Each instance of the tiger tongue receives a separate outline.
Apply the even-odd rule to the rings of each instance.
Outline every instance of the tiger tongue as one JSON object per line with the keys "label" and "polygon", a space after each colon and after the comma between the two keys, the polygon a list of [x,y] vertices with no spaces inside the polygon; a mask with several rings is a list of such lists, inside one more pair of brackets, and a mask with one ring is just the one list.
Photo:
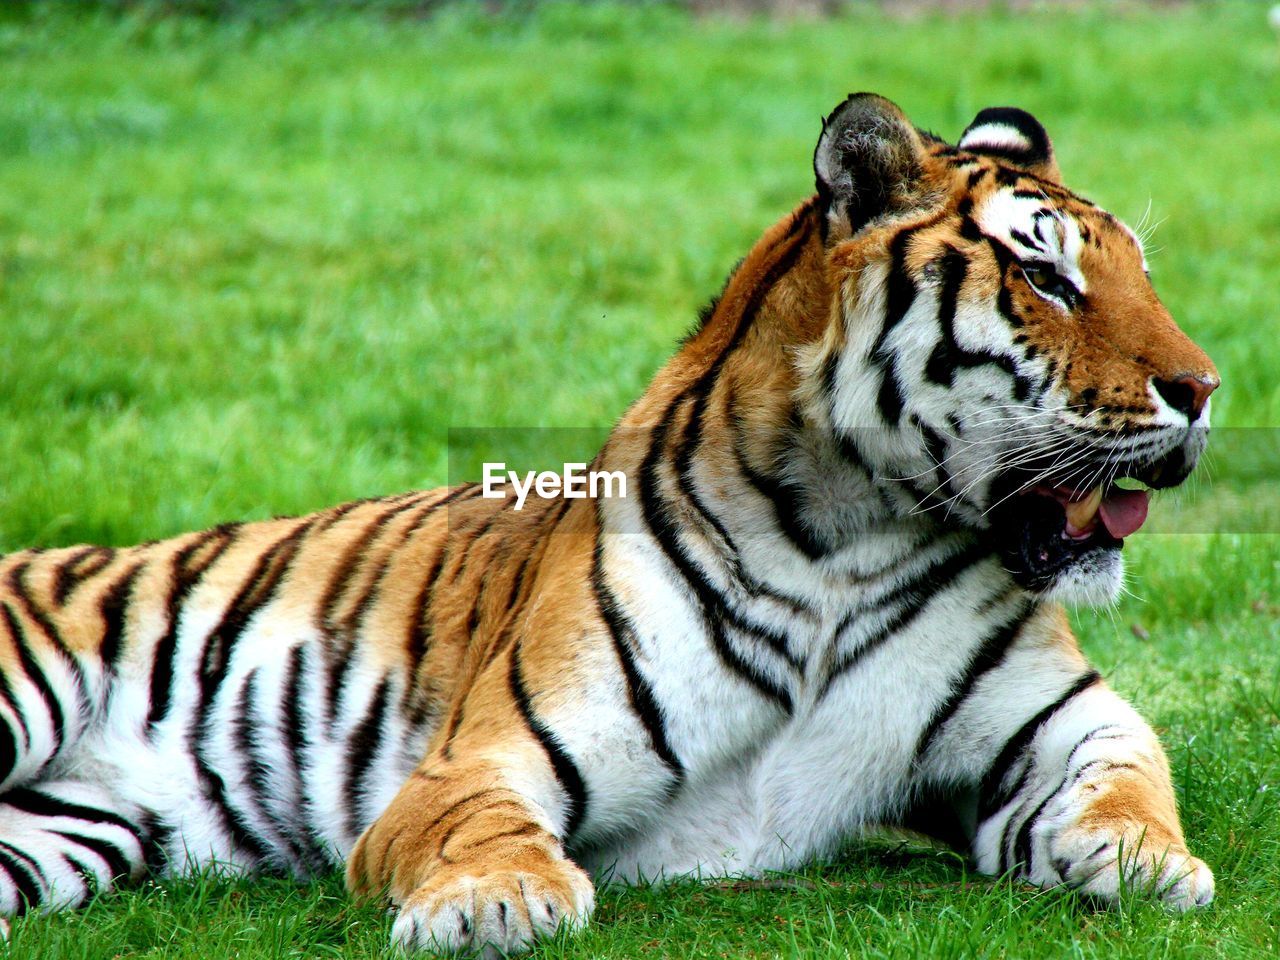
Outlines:
{"label": "tiger tongue", "polygon": [[1145,521],[1148,511],[1148,493],[1143,490],[1134,490],[1112,489],[1099,505],[1098,513],[1109,534],[1116,539],[1122,539],[1137,531]]}

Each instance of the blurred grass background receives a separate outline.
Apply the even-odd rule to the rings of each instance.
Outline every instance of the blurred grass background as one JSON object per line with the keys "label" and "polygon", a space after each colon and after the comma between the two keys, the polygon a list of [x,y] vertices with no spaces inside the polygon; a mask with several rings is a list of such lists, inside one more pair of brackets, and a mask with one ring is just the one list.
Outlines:
{"label": "blurred grass background", "polygon": [[[811,190],[810,156],[821,116],[851,90],[874,89],[898,101],[918,124],[954,138],[982,106],[1014,102],[1044,120],[1069,184],[1133,223],[1151,207],[1153,279],[1176,318],[1215,358],[1225,379],[1213,410],[1223,441],[1193,507],[1152,517],[1178,533],[1136,536],[1129,549],[1134,594],[1116,610],[1076,615],[1087,651],[1167,734],[1192,845],[1219,872],[1216,907],[1181,919],[1139,904],[1098,914],[1066,898],[970,876],[953,857],[873,844],[785,886],[610,892],[586,937],[545,947],[543,956],[1272,957],[1280,953],[1280,744],[1280,541],[1241,530],[1278,530],[1275,439],[1280,422],[1276,277],[1280,268],[1280,45],[1261,4],[1039,6],[1028,9],[841,6],[837,16],[791,19],[693,14],[672,5],[212,3],[20,4],[0,6],[0,547],[142,540],[231,520],[301,512],[351,498],[443,483],[450,472],[448,429],[606,426],[633,400],[755,237]],[[386,917],[345,903],[338,884],[211,880],[104,898],[86,912],[18,923],[8,953],[24,957],[375,956],[385,953]]]}

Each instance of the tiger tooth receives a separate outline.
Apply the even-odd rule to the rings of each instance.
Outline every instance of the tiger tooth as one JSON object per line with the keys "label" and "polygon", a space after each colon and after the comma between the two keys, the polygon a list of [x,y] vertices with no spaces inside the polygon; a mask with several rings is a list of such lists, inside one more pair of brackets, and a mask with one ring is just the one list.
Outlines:
{"label": "tiger tooth", "polygon": [[1096,487],[1083,499],[1076,501],[1069,502],[1065,505],[1066,517],[1068,525],[1076,530],[1084,530],[1093,520],[1097,513],[1103,498],[1103,493],[1101,487]]}

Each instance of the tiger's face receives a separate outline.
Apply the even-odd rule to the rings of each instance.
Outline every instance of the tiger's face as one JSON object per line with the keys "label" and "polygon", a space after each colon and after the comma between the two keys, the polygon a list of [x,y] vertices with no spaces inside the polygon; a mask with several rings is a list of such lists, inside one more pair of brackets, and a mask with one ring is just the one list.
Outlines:
{"label": "tiger's face", "polygon": [[1062,186],[1048,137],[1034,117],[1009,107],[982,111],[954,147],[914,129],[893,105],[877,97],[855,96],[828,118],[815,158],[820,202],[826,206],[830,274],[837,298],[823,366],[833,427],[879,477],[892,481],[900,507],[978,529],[995,544],[1013,578],[1028,589],[1070,600],[1099,603],[1115,596],[1122,579],[1121,545],[1147,518],[1148,489],[1179,485],[1192,471],[1207,441],[1210,395],[1220,382],[1211,360],[1178,328],[1152,288],[1140,238],[1115,217]]}

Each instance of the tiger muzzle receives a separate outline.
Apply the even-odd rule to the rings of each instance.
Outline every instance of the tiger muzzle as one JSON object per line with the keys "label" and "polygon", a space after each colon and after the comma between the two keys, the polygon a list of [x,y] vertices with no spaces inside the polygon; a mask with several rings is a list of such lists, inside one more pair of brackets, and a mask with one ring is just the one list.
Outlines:
{"label": "tiger muzzle", "polygon": [[[1176,443],[1154,457],[1145,457],[1113,464],[1077,465],[1070,475],[1055,481],[1026,468],[1008,473],[997,481],[992,496],[991,527],[1003,564],[1018,583],[1029,590],[1046,590],[1070,567],[1101,551],[1121,550],[1125,538],[1137,532],[1148,518],[1149,490],[1169,489],[1183,483],[1194,469],[1206,443],[1207,428],[1190,428]],[[1083,486],[1077,479],[1084,476],[1104,478]]]}

